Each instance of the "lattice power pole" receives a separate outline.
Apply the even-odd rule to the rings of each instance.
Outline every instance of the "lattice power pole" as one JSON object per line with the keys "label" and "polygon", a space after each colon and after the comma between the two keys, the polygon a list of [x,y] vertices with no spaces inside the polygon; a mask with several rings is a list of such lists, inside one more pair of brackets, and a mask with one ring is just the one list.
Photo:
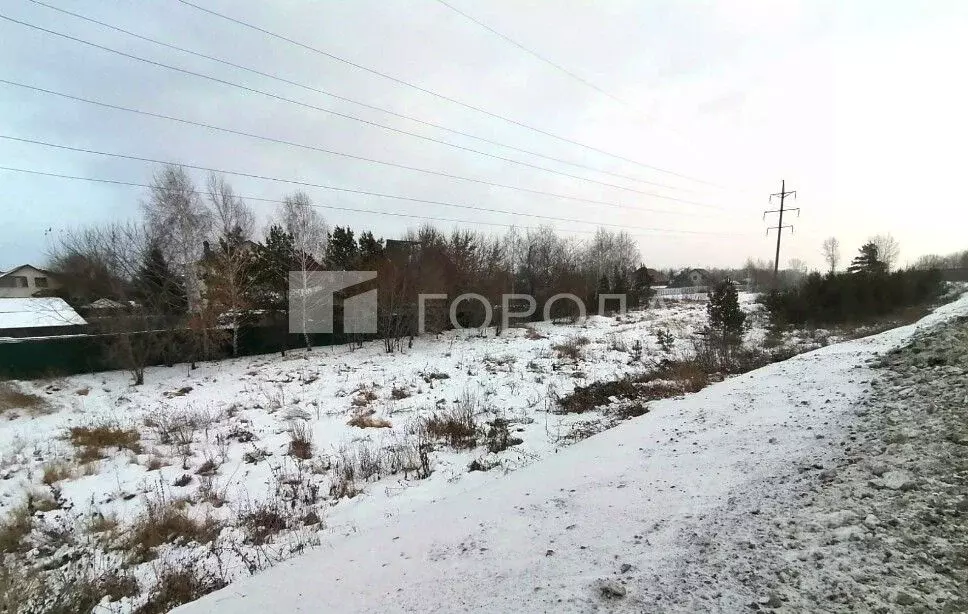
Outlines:
{"label": "lattice power pole", "polygon": [[770,195],[770,203],[777,195],[780,199],[780,208],[776,210],[769,210],[764,212],[763,219],[765,220],[767,214],[778,213],[779,215],[777,226],[767,228],[767,236],[772,229],[777,230],[777,236],[776,251],[774,263],[773,288],[775,291],[778,287],[778,273],[782,232],[784,228],[789,228],[793,233],[793,225],[783,225],[783,216],[785,212],[796,211],[799,218],[800,208],[785,208],[785,197],[790,196],[796,197],[796,190],[788,192],[785,189],[785,180],[781,180],[781,191]]}

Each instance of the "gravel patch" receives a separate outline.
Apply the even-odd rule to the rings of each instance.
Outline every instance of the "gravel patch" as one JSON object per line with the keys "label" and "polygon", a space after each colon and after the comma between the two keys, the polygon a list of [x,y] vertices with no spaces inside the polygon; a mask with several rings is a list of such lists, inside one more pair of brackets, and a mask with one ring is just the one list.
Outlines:
{"label": "gravel patch", "polygon": [[[751,506],[739,492],[723,510],[698,526],[690,547],[692,564],[681,568],[654,588],[649,611],[892,612],[968,613],[968,318],[963,317],[919,333],[910,344],[871,361],[873,376],[864,399],[845,413],[830,416],[829,428],[816,436],[819,444],[812,457],[791,459],[790,468],[758,487],[777,492],[770,504]],[[759,499],[750,491],[750,501]]]}

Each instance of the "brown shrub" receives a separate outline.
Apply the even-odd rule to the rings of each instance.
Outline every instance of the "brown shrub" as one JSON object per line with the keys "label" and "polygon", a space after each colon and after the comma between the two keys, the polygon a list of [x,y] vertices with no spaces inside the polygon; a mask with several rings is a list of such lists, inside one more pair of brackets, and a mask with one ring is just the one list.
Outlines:
{"label": "brown shrub", "polygon": [[404,387],[396,387],[396,386],[391,389],[391,398],[395,400],[401,400],[410,397],[411,395],[408,389]]}
{"label": "brown shrub", "polygon": [[167,543],[183,543],[194,542],[200,544],[210,543],[216,538],[223,527],[221,522],[208,516],[202,519],[193,518],[188,513],[186,500],[147,501],[146,509],[127,532],[126,547],[131,551],[135,562],[143,562],[151,560],[155,557],[155,548]]}
{"label": "brown shrub", "polygon": [[305,460],[313,457],[313,441],[312,432],[308,425],[305,421],[292,421],[288,427],[288,431],[290,438],[288,454],[293,457]]}
{"label": "brown shrub", "polygon": [[78,459],[82,462],[88,462],[105,458],[104,448],[127,449],[137,454],[141,452],[140,433],[134,429],[123,429],[119,427],[105,424],[97,426],[81,427],[72,427],[69,432],[69,438],[71,442],[78,450]]}
{"label": "brown shrub", "polygon": [[[709,383],[709,375],[698,361],[670,361],[657,369],[638,375],[576,387],[571,394],[559,399],[559,405],[564,413],[583,413],[609,404],[612,398],[633,402],[619,412],[629,412],[637,403],[676,396],[699,391]],[[648,408],[642,407],[639,415],[646,412]]]}
{"label": "brown shrub", "polygon": [[450,446],[457,449],[473,448],[477,442],[477,427],[473,412],[473,405],[465,402],[460,404],[452,410],[443,412],[437,412],[424,419],[421,424],[421,429],[430,439],[443,440]]}

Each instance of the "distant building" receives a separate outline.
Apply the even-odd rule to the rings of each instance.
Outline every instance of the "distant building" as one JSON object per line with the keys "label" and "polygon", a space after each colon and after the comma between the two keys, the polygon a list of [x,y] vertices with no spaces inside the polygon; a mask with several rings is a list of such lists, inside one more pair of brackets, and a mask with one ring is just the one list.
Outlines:
{"label": "distant building", "polygon": [[707,285],[710,281],[710,274],[704,269],[695,268],[691,269],[686,269],[674,276],[668,285],[671,287],[697,287]]}
{"label": "distant building", "polygon": [[87,322],[62,299],[55,297],[0,298],[0,337],[26,337],[68,335],[81,333]]}
{"label": "distant building", "polygon": [[668,275],[654,268],[642,267],[636,271],[636,276],[643,275],[647,275],[650,280],[652,286],[665,286],[669,284],[669,279]]}
{"label": "distant building", "polygon": [[62,285],[55,275],[48,271],[26,264],[15,268],[5,273],[0,273],[0,298],[26,298],[34,296],[37,292],[45,292],[59,289]]}

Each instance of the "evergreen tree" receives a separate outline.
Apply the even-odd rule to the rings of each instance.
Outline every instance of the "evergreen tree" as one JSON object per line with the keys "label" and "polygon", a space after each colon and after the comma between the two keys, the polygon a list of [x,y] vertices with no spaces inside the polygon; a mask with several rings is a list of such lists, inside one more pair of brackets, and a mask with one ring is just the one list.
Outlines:
{"label": "evergreen tree", "polygon": [[325,254],[325,265],[328,270],[336,271],[355,270],[359,259],[359,248],[355,240],[353,231],[349,228],[336,226],[329,236]]}
{"label": "evergreen tree", "polygon": [[135,294],[137,298],[142,304],[143,308],[152,313],[163,315],[178,315],[186,313],[188,309],[188,302],[187,293],[183,282],[170,268],[159,245],[152,245],[145,255],[145,259],[134,280]]}
{"label": "evergreen tree", "polygon": [[851,264],[848,268],[848,273],[864,273],[871,274],[886,273],[888,268],[886,264],[879,259],[878,247],[872,242],[868,242],[860,248],[859,253],[853,260]]}
{"label": "evergreen tree", "polygon": [[376,269],[384,259],[385,247],[382,239],[376,239],[372,232],[368,231],[361,234],[358,241],[358,263],[361,268]]}
{"label": "evergreen tree", "polygon": [[738,300],[738,293],[735,286],[730,280],[726,279],[715,286],[709,297],[709,302],[707,306],[708,326],[711,332],[726,346],[737,346],[741,341],[746,321],[746,314],[741,310]]}
{"label": "evergreen tree", "polygon": [[252,276],[257,289],[257,297],[256,302],[262,308],[286,310],[289,272],[296,266],[296,258],[293,237],[278,225],[273,225],[268,229],[264,244],[257,249],[252,266]]}
{"label": "evergreen tree", "polygon": [[264,244],[259,246],[254,255],[251,274],[254,286],[252,294],[253,306],[271,311],[282,312],[285,316],[284,328],[280,330],[281,342],[280,352],[284,357],[288,344],[288,324],[289,310],[288,299],[289,273],[299,267],[293,237],[279,225],[273,225],[267,231]]}
{"label": "evergreen tree", "polygon": [[641,267],[634,273],[631,292],[631,298],[630,303],[634,306],[647,306],[654,295],[654,291],[652,288],[653,280],[646,267]]}

